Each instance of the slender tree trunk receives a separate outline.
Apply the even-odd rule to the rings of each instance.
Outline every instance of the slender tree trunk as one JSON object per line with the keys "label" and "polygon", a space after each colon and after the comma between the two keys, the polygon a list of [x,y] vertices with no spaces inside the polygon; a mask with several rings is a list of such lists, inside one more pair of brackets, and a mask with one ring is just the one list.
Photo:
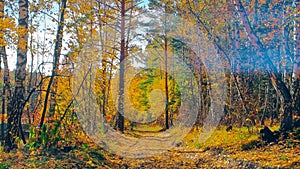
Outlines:
{"label": "slender tree trunk", "polygon": [[[56,96],[58,84],[57,79],[58,78],[54,77],[52,82],[52,86],[51,84],[52,87],[50,87],[50,94],[49,109],[48,118],[50,124],[53,120],[55,112],[56,100]],[[58,74],[56,73],[55,74],[54,76],[56,76]],[[56,71],[54,72],[58,72]]]}
{"label": "slender tree trunk", "polygon": [[[1,139],[5,140],[4,139],[5,135],[4,126],[5,121],[4,116],[7,115],[7,109],[9,104],[8,104],[11,100],[11,91],[10,78],[8,66],[8,62],[5,48],[4,44],[0,44],[0,61],[2,57],[2,59],[4,67],[3,72],[3,83],[4,83],[2,99],[2,110],[1,129]],[[1,0],[0,3],[0,19],[4,18],[4,0]],[[0,35],[0,39],[3,39],[4,41],[4,35],[1,31]],[[0,63],[0,68],[1,66],[1,61]]]}
{"label": "slender tree trunk", "polygon": [[278,93],[276,91],[276,99],[275,108],[273,109],[271,117],[271,121],[270,126],[273,126],[274,122],[275,114],[275,112],[278,112],[280,103],[279,104],[280,101]]}
{"label": "slender tree trunk", "polygon": [[299,21],[300,17],[299,11],[300,9],[300,1],[294,0],[293,6],[294,8],[294,28],[293,32],[294,36],[293,41],[294,39],[294,63],[293,76],[295,79],[295,80],[300,78],[300,19]]}
{"label": "slender tree trunk", "polygon": [[168,75],[168,43],[167,34],[168,34],[166,29],[167,23],[167,13],[168,3],[165,3],[165,7],[164,12],[165,12],[164,23],[164,55],[165,77],[165,91],[166,99],[165,116],[165,128],[166,130],[169,129],[169,98]]}
{"label": "slender tree trunk", "polygon": [[204,74],[205,70],[204,64],[203,66],[202,64],[199,69],[199,86],[200,84],[199,93],[200,96],[199,97],[201,98],[200,103],[200,111],[199,124],[203,125],[206,113],[207,113],[206,104],[205,106],[206,93],[207,89],[206,91],[207,84],[204,81],[206,75]]}
{"label": "slender tree trunk", "polygon": [[[3,59],[4,71],[4,75],[3,73],[4,79],[3,77],[4,85],[2,99],[2,114],[5,115],[5,113],[8,117],[8,110],[10,113],[11,109],[11,103],[10,105],[11,99],[11,90],[10,77],[9,73],[8,62],[5,47],[1,48],[1,55]],[[3,119],[3,130],[4,128],[4,123],[5,121],[3,117]],[[4,132],[2,136],[4,139]]]}
{"label": "slender tree trunk", "polygon": [[[0,118],[1,122],[1,128],[0,126],[1,130],[0,128],[1,135],[0,140],[3,141],[4,139],[4,113],[3,108],[5,108],[5,107],[3,104],[1,108],[2,112],[1,110],[1,120]],[[2,66],[1,68],[2,62],[2,52],[1,50],[0,59],[0,75],[3,75],[1,74],[2,72]],[[1,93],[3,94],[1,97],[1,99],[2,101],[5,96],[5,92]],[[0,3],[2,3],[1,1]]]}
{"label": "slender tree trunk", "polygon": [[[64,12],[65,14],[67,0],[62,0],[62,4],[60,16],[60,20],[58,24],[58,29],[57,29],[55,46],[54,50],[53,61],[52,75],[51,76],[48,84],[45,98],[42,115],[40,123],[40,129],[43,126],[45,117],[46,114],[48,101],[50,93],[51,93],[50,106],[51,104],[49,111],[49,117],[53,117],[55,102],[55,91],[51,90],[51,86],[55,89],[56,87],[57,89],[57,84],[56,77],[58,69],[60,56],[62,47],[63,32],[64,24]],[[52,84],[53,84],[55,85],[52,86]]]}
{"label": "slender tree trunk", "polygon": [[[31,52],[31,58],[30,71],[28,84],[27,89],[27,91],[31,91],[32,90],[32,86],[33,86],[37,85],[35,83],[36,81],[33,82],[33,78],[34,78],[33,76],[34,72],[33,74],[34,56],[32,47],[33,45],[32,46],[33,40],[33,36],[31,33],[30,38],[30,44],[29,48]],[[31,101],[29,107],[26,107],[27,111],[27,113],[28,123],[31,124],[30,111],[30,107],[33,103]],[[30,24],[32,24],[31,22]]]}
{"label": "slender tree trunk", "polygon": [[111,81],[113,74],[113,65],[114,57],[111,61],[110,67],[108,80],[107,85],[108,85],[107,90],[107,97],[105,98],[105,102],[104,106],[107,106],[108,102],[108,97],[109,99],[108,95],[109,97],[111,90]]}
{"label": "slender tree trunk", "polygon": [[125,43],[125,10],[126,0],[121,0],[121,38],[120,61],[120,70],[119,89],[119,100],[118,105],[117,122],[117,126],[119,131],[124,132],[124,93],[125,67],[124,62],[123,62],[126,57],[125,52],[126,54]]}
{"label": "slender tree trunk", "polygon": [[169,129],[169,97],[168,80],[168,50],[167,52],[168,44],[167,36],[165,33],[164,40],[165,44],[164,45],[164,56],[165,64],[164,62],[165,66],[165,90],[166,100],[165,117],[165,129]]}
{"label": "slender tree trunk", "polygon": [[294,81],[293,94],[293,100],[294,100],[293,104],[295,115],[296,113],[299,117],[300,115],[300,13],[299,15],[300,7],[300,1],[294,0],[293,6],[294,8],[294,31],[294,44],[295,42],[294,51],[294,60],[293,77]]}
{"label": "slender tree trunk", "polygon": [[269,82],[266,87],[266,90],[264,96],[265,94],[265,99],[263,107],[264,107],[263,112],[263,114],[261,120],[261,125],[265,125],[265,119],[267,108],[267,104],[269,100],[268,101],[269,89]]}
{"label": "slender tree trunk", "polygon": [[[107,71],[107,58],[105,57],[103,57],[102,64],[102,96],[100,100],[100,112],[101,110],[104,118],[106,117],[106,107],[107,89],[106,91],[107,81],[106,73]],[[100,15],[98,15],[99,25],[99,31],[101,44],[102,54],[100,55],[105,56],[106,54],[106,48],[104,45],[104,41],[107,37],[107,33],[104,34],[103,31],[103,27],[104,23],[102,21],[102,16]],[[98,9],[101,14],[101,11],[99,10],[103,10],[103,13],[106,13],[106,4],[105,0],[103,1],[105,2],[98,2]],[[101,4],[105,5],[103,6],[105,7],[101,8]]]}
{"label": "slender tree trunk", "polygon": [[234,39],[232,45],[233,43],[233,57],[236,57],[232,59],[237,61],[234,63],[237,64],[233,66],[236,66],[236,70],[232,68],[232,72],[234,83],[236,87],[237,92],[243,107],[245,115],[246,115],[250,114],[245,101],[245,98],[240,88],[241,88],[239,84],[240,83],[242,83],[241,66],[241,59],[239,54],[240,48],[240,36],[239,25],[238,21],[235,21],[234,24]]}
{"label": "slender tree trunk", "polygon": [[21,35],[20,36],[18,43],[17,52],[17,63],[15,75],[15,84],[14,97],[12,98],[12,102],[10,102],[11,106],[11,112],[9,112],[8,121],[8,130],[5,143],[8,151],[17,147],[15,142],[17,137],[18,137],[20,132],[22,133],[22,131],[20,131],[21,123],[21,119],[24,106],[24,98],[25,92],[24,83],[26,76],[27,53],[28,33],[27,28],[28,30],[28,20],[29,16],[28,7],[28,0],[19,0],[19,16],[18,21],[19,25],[19,29],[23,29],[25,33]]}

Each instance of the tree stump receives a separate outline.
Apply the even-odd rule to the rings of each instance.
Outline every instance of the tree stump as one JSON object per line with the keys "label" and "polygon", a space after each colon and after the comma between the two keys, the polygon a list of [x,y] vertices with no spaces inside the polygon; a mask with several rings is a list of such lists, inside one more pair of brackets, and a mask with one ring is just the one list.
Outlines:
{"label": "tree stump", "polygon": [[267,143],[276,142],[278,142],[279,134],[280,133],[275,133],[270,130],[266,125],[264,128],[260,130],[260,135],[262,140]]}
{"label": "tree stump", "polygon": [[227,127],[226,130],[227,132],[231,131],[233,127],[231,125]]}

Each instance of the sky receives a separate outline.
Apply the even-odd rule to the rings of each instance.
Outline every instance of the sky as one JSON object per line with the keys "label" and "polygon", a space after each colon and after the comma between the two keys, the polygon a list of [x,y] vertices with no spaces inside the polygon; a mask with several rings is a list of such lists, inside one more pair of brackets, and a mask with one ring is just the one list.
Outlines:
{"label": "sky", "polygon": [[149,4],[149,1],[147,0],[141,0],[141,5],[139,6],[145,6]]}

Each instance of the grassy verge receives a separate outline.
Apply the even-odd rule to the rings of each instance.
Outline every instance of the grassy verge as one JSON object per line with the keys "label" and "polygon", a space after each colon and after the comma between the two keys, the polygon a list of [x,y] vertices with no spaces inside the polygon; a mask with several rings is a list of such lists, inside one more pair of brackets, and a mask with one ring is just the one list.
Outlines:
{"label": "grassy verge", "polygon": [[[203,142],[199,136],[201,132],[195,130],[191,132],[185,137],[184,142],[184,146],[190,148],[206,150],[212,150],[217,148],[221,149],[223,154],[226,154],[226,157],[232,159],[256,163],[264,167],[286,167],[290,168],[291,167],[300,166],[300,142],[291,138],[285,141],[280,142],[277,144],[271,144],[258,147],[251,148],[250,150],[244,150],[243,146],[259,140],[259,128],[255,129],[253,133],[249,133],[246,127],[239,128],[233,127],[233,130],[227,132],[225,125],[215,130],[208,139]],[[272,131],[279,129],[279,126],[275,126],[271,127]]]}

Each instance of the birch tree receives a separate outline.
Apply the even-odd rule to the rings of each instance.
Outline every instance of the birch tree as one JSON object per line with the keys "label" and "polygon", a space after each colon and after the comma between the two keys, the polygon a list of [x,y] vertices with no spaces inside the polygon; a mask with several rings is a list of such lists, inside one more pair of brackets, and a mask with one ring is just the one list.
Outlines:
{"label": "birch tree", "polygon": [[5,144],[8,151],[17,147],[16,144],[16,140],[20,135],[20,131],[22,134],[21,127],[21,119],[23,111],[25,104],[24,95],[25,97],[25,89],[24,84],[26,76],[27,53],[28,35],[28,20],[29,16],[28,5],[29,5],[28,0],[19,0],[19,6],[18,31],[19,35],[17,47],[17,62],[15,74],[15,87],[12,99],[9,103],[11,107],[9,107],[8,112],[8,129]]}

